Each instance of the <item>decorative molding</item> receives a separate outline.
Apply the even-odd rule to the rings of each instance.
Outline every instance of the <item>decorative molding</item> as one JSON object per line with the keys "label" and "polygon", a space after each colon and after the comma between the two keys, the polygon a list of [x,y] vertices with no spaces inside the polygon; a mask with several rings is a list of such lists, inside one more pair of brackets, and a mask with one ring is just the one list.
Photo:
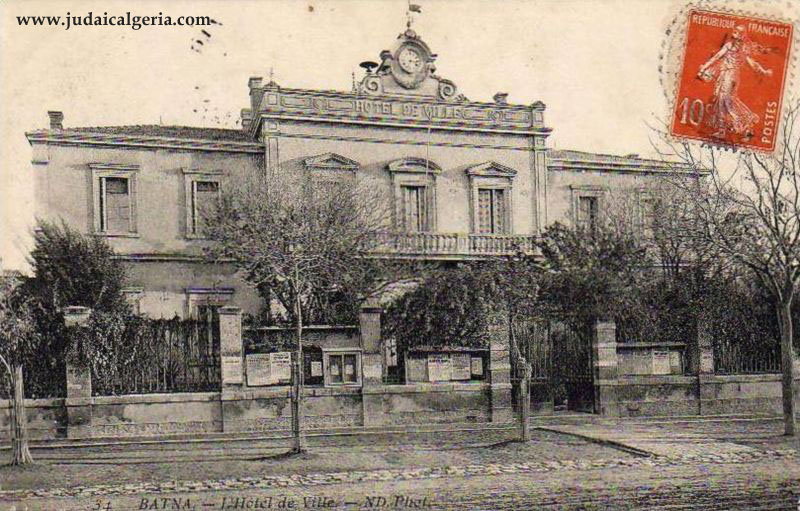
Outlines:
{"label": "decorative molding", "polygon": [[494,177],[513,179],[516,175],[518,171],[493,161],[489,161],[484,163],[472,166],[466,169],[467,176]]}
{"label": "decorative molding", "polygon": [[360,167],[359,163],[336,153],[330,152],[310,157],[305,159],[304,162],[305,167],[309,169],[325,170],[329,169],[336,170],[344,170],[357,171]]}
{"label": "decorative molding", "polygon": [[95,171],[105,171],[128,172],[134,172],[139,170],[140,166],[137,164],[106,163],[102,162],[94,162],[88,164],[89,168]]}
{"label": "decorative molding", "polygon": [[414,140],[400,140],[374,137],[312,134],[300,134],[282,133],[281,138],[289,138],[315,140],[324,140],[346,142],[358,142],[401,145],[419,146],[442,147],[464,148],[473,149],[487,149],[510,150],[528,152],[533,152],[528,144],[516,146],[512,145],[479,144],[475,143],[439,142],[430,142]]}
{"label": "decorative molding", "polygon": [[137,136],[64,130],[58,132],[44,130],[40,131],[27,132],[26,137],[30,143],[41,143],[57,145],[128,147],[181,150],[212,151],[238,153],[263,154],[263,146],[256,142],[214,141],[198,139],[184,139],[169,137],[145,136]]}
{"label": "decorative molding", "polygon": [[182,168],[182,173],[185,175],[215,176],[223,176],[225,172],[220,169],[208,169],[186,168]]}
{"label": "decorative molding", "polygon": [[412,173],[435,174],[439,174],[442,170],[440,166],[434,162],[428,159],[416,157],[406,157],[390,161],[386,167],[389,172],[403,172]]}
{"label": "decorative molding", "polygon": [[235,288],[209,288],[193,287],[189,287],[185,289],[185,294],[202,295],[208,295],[210,294],[215,295],[219,294],[226,295],[231,295],[235,293]]}

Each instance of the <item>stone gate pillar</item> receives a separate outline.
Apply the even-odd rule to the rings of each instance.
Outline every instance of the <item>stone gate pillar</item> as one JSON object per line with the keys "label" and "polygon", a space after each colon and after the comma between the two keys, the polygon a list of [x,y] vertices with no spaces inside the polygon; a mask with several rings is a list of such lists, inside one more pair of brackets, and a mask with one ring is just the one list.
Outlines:
{"label": "stone gate pillar", "polygon": [[362,410],[364,426],[376,426],[384,423],[381,418],[382,412],[382,379],[384,371],[381,341],[381,319],[382,309],[375,299],[368,299],[360,309],[359,317],[360,339],[362,354]]}
{"label": "stone gate pillar", "polygon": [[244,386],[244,355],[242,335],[242,313],[240,308],[231,306],[219,308],[220,349],[221,367],[221,385],[222,389],[240,387]]}
{"label": "stone gate pillar", "polygon": [[490,319],[489,332],[489,374],[491,422],[509,422],[513,420],[511,373],[510,356],[510,326],[508,317],[503,314],[499,314]]}
{"label": "stone gate pillar", "polygon": [[[88,365],[79,365],[68,361],[66,363],[66,396],[65,403],[67,414],[67,438],[72,439],[82,439],[92,437],[91,423],[92,419],[92,390],[91,371]],[[92,311],[88,307],[70,306],[63,309],[65,327],[85,327]]]}
{"label": "stone gate pillar", "polygon": [[619,405],[617,393],[618,389],[618,378],[619,374],[618,367],[616,332],[616,325],[614,321],[602,320],[595,323],[592,330],[592,349],[593,379],[595,391],[595,408],[598,414],[602,416],[616,417],[620,415]]}

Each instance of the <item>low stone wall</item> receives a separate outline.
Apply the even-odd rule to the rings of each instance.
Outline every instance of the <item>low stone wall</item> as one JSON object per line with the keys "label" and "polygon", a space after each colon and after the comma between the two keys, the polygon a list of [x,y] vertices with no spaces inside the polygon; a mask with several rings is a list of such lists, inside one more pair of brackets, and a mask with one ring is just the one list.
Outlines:
{"label": "low stone wall", "polygon": [[[26,400],[26,413],[29,433],[31,439],[53,439],[66,437],[67,425],[66,410],[63,397],[55,399],[32,399]],[[0,400],[0,438],[5,439],[10,438],[11,422],[9,400]]]}
{"label": "low stone wall", "polygon": [[[222,392],[112,396],[82,398],[80,405],[88,410],[89,422],[81,425],[79,434],[70,434],[69,438],[89,438],[147,436],[194,433],[228,432],[287,431],[291,427],[290,385],[260,389],[226,390]],[[484,383],[460,384],[426,384],[373,386],[366,389],[351,387],[334,388],[310,387],[303,388],[303,429],[310,429],[365,426],[365,409],[369,415],[366,426],[460,422],[487,422],[491,420],[491,385]],[[68,438],[66,402],[62,399],[44,400],[27,400],[25,405],[32,439]],[[0,401],[3,411],[0,415],[0,439],[8,440],[10,429],[7,401]]]}
{"label": "low stone wall", "polygon": [[490,422],[492,418],[491,385],[484,383],[468,383],[430,384],[419,383],[415,384],[375,386],[363,389],[364,408],[368,410],[369,425],[374,426],[458,422]]}
{"label": "low stone wall", "polygon": [[[287,430],[291,428],[291,386],[282,386],[265,389],[240,390],[221,393],[224,432]],[[303,391],[303,397],[301,401],[302,425],[303,429],[312,429],[357,426],[363,425],[361,388],[343,388],[305,387]]]}
{"label": "low stone wall", "polygon": [[219,393],[162,394],[92,397],[90,430],[92,437],[114,437],[160,435],[179,433],[205,433],[222,431],[222,417]]}
{"label": "low stone wall", "polygon": [[[766,374],[764,375],[712,375],[688,376],[666,375],[636,376],[632,375],[620,376],[616,382],[611,384],[615,389],[616,401],[609,410],[610,414],[625,417],[648,416],[711,415],[734,414],[751,414],[778,415],[782,414],[781,390],[781,379],[779,374]],[[796,401],[800,407],[800,378],[795,383],[795,395]]]}

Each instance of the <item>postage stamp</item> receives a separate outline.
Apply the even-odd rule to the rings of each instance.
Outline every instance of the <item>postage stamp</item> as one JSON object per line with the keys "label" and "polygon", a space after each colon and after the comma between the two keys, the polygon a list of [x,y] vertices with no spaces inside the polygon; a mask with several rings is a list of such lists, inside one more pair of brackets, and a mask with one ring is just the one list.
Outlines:
{"label": "postage stamp", "polygon": [[693,139],[715,144],[744,147],[755,150],[770,151],[774,150],[792,47],[793,24],[754,17],[696,9],[687,12],[687,30],[676,94],[671,115],[671,134],[676,137]]}

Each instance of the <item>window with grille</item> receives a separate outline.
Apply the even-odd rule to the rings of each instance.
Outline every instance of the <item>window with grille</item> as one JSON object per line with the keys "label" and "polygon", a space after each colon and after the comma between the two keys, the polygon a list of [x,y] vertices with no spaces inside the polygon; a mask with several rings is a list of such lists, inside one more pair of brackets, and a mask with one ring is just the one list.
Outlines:
{"label": "window with grille", "polygon": [[100,177],[100,193],[99,197],[100,215],[100,228],[101,232],[124,233],[133,231],[132,217],[133,213],[132,208],[130,179],[123,177]]}
{"label": "window with grille", "polygon": [[577,218],[576,219],[577,226],[582,229],[587,229],[593,232],[597,229],[598,207],[598,198],[594,196],[583,196],[578,198]]}
{"label": "window with grille", "polygon": [[429,230],[429,223],[427,201],[427,186],[409,186],[403,185],[401,189],[403,204],[403,227],[408,232],[423,232]]}
{"label": "window with grille", "polygon": [[501,234],[506,232],[506,217],[507,207],[506,203],[507,195],[505,189],[482,189],[478,188],[478,206],[477,210],[478,218],[478,233],[483,234]]}
{"label": "window with grille", "polygon": [[219,192],[219,183],[215,181],[192,181],[191,208],[191,218],[190,233],[196,235],[202,235],[205,227],[204,217],[207,213],[209,206],[217,199]]}

